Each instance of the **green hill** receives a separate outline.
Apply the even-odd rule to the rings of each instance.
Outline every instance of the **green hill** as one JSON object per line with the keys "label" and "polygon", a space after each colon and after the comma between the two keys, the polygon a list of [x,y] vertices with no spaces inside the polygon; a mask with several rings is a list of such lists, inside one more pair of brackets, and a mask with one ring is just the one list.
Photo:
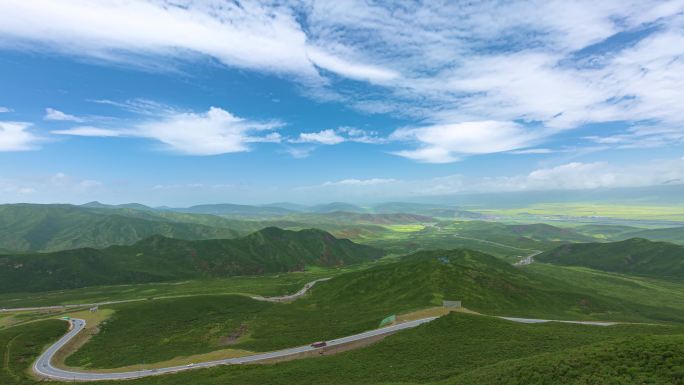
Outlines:
{"label": "green hill", "polygon": [[516,224],[512,225],[495,222],[483,221],[458,221],[456,222],[446,222],[439,224],[440,228],[457,236],[467,237],[490,241],[521,248],[543,250],[552,248],[560,243],[573,242],[589,242],[597,240],[590,236],[578,233],[572,229],[558,227],[546,224]]}
{"label": "green hill", "polygon": [[[501,384],[681,384],[681,361],[684,356],[682,330],[674,326],[624,325],[604,328],[553,323],[545,324],[522,324],[484,317],[453,313],[426,325],[392,335],[368,347],[340,354],[266,365],[230,365],[134,380],[110,381],[114,385],[212,385],[223,384],[246,385],[260,384],[365,385],[390,384],[457,384],[478,385]],[[30,375],[30,367],[45,345],[54,341],[66,331],[66,322],[47,320],[0,330],[0,359],[4,358],[5,365],[0,371],[0,382],[5,385],[38,384]],[[130,344],[130,349],[145,348],[140,344]]]}
{"label": "green hill", "polygon": [[461,300],[464,306],[484,313],[514,316],[582,318],[597,317],[602,313],[626,311],[621,302],[590,291],[586,291],[538,274],[532,274],[490,255],[470,250],[433,250],[418,252],[405,257],[401,262],[379,266],[353,273],[345,274],[314,288],[311,299],[330,307],[330,311],[344,303],[355,304],[363,303],[372,305],[373,310],[382,309],[386,312],[410,310],[428,306],[441,305],[442,300]]}
{"label": "green hill", "polygon": [[[247,235],[262,228],[273,226],[296,230],[314,227],[328,231],[340,237],[353,238],[374,237],[389,230],[376,224],[407,223],[414,221],[430,221],[430,218],[402,214],[382,215],[347,213],[315,214],[293,214],[276,218],[250,219],[243,217],[231,217],[208,214],[153,209],[138,204],[110,205],[92,202],[82,206],[55,204],[14,204],[0,205],[0,249],[4,252],[47,252],[87,247],[101,248],[113,245],[129,245],[153,235],[192,240],[226,238],[234,238]],[[257,206],[243,206],[249,209]]]}
{"label": "green hill", "polygon": [[[401,314],[440,305],[443,299],[462,300],[467,308],[486,314],[554,319],[582,319],[651,321],[664,318],[669,321],[682,321],[682,309],[654,309],[653,303],[635,303],[640,298],[616,297],[612,290],[584,289],[512,266],[490,256],[467,250],[416,252],[396,262],[377,265],[364,270],[346,273],[316,285],[307,296],[288,304],[260,302],[238,295],[221,295],[172,298],[118,304],[106,306],[116,311],[100,332],[69,359],[70,364],[97,367],[114,367],[134,364],[143,361],[152,362],[225,348],[220,341],[237,330],[246,337],[230,344],[232,348],[254,351],[267,351],[306,344],[318,340],[328,340],[378,327],[381,320],[391,314]],[[491,336],[492,346],[497,346],[508,332]],[[481,316],[475,322],[486,323],[489,317]],[[602,335],[606,329],[587,327]],[[568,338],[557,336],[557,340],[564,341]],[[462,333],[473,333],[472,327]],[[527,335],[517,337],[525,341]]]}
{"label": "green hill", "polygon": [[[249,333],[249,337],[235,343],[230,347],[255,351],[267,351],[309,343],[318,340],[327,340],[376,328],[384,317],[442,305],[444,299],[461,300],[467,308],[486,314],[564,319],[599,319],[643,316],[649,309],[607,297],[602,293],[578,290],[572,286],[531,274],[488,255],[467,250],[417,252],[397,262],[379,265],[363,270],[343,274],[316,285],[307,296],[288,304],[265,303],[238,296],[205,296],[167,299],[111,305],[116,312],[99,334],[70,359],[72,364],[111,367],[133,364],[142,360],[164,360],[183,354],[202,353],[221,348],[220,338],[239,328]],[[137,341],[135,349],[130,346],[129,339]]]}
{"label": "green hill", "polygon": [[563,351],[541,354],[521,359],[512,359],[475,369],[465,374],[440,383],[442,385],[469,385],[473,384],[488,385],[550,384],[575,384],[580,385],[603,384],[684,384],[684,335],[664,335],[662,336],[635,336],[628,338],[619,338]]}
{"label": "green hill", "polygon": [[357,244],[345,239],[338,239],[323,231],[311,229],[296,232],[272,228],[266,228],[243,238],[188,241],[156,235],[129,246],[112,246],[101,250],[86,248],[39,254],[0,255],[0,292],[38,291],[81,287],[97,285],[154,282],[192,278],[221,277],[270,273],[302,270],[306,265],[335,266],[356,263],[379,257],[383,254],[381,250]]}
{"label": "green hill", "polygon": [[535,257],[538,261],[574,266],[582,266],[604,271],[654,276],[666,278],[684,278],[684,247],[678,245],[662,242],[655,242],[639,238],[632,238],[624,241],[608,243],[587,243],[563,245]]}
{"label": "green hill", "polygon": [[217,227],[198,223],[180,222],[144,211],[128,209],[105,209],[89,208],[70,205],[9,204],[11,205],[0,205],[0,249],[17,251],[51,251],[87,247],[103,247],[116,244],[127,245],[156,234],[177,238],[192,239],[231,238],[240,235],[238,231],[225,227]]}
{"label": "green hill", "polygon": [[641,230],[627,233],[625,236],[643,238],[655,241],[662,241],[676,243],[680,244],[684,244],[684,227],[673,227],[671,228],[665,228],[653,229]]}

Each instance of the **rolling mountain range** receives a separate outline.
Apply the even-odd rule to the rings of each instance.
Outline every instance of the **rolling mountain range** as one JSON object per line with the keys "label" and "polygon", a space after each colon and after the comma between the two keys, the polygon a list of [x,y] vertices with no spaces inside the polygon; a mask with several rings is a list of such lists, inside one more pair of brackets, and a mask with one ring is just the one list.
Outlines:
{"label": "rolling mountain range", "polygon": [[338,239],[326,232],[314,229],[291,231],[270,227],[241,238],[187,241],[155,235],[129,246],[113,246],[103,249],[84,248],[50,253],[32,254],[0,255],[0,292],[18,292],[75,288],[95,285],[155,282],[194,278],[221,277],[299,271],[309,265],[322,266],[339,266],[367,261],[381,257],[385,252],[375,248],[357,244],[345,239]]}
{"label": "rolling mountain range", "polygon": [[380,203],[367,206],[360,206],[343,202],[335,202],[310,206],[284,202],[261,205],[246,205],[225,203],[197,205],[183,208],[171,207],[151,207],[136,203],[132,203],[116,205],[109,205],[98,202],[90,202],[83,205],[85,207],[119,209],[125,208],[150,211],[164,211],[186,213],[207,214],[258,219],[280,217],[297,214],[329,214],[337,212],[368,214],[413,214],[434,217],[472,219],[481,219],[487,216],[478,213],[464,210],[448,205],[401,202],[394,202]]}
{"label": "rolling mountain range", "polygon": [[92,209],[69,205],[51,205],[17,204],[15,205],[0,205],[0,249],[16,251],[48,251],[70,249],[82,247],[102,247],[117,244],[131,244],[144,238],[157,234],[176,238],[191,239],[232,238],[238,236],[240,232],[228,227],[176,221],[172,219],[138,210],[123,209],[111,210]]}
{"label": "rolling mountain range", "polygon": [[[308,213],[294,212],[290,215],[258,219],[241,216],[220,215],[160,210],[137,204],[129,204],[113,206],[93,202],[80,206],[61,204],[12,204],[0,205],[0,252],[47,252],[87,247],[101,248],[113,245],[129,245],[156,234],[167,237],[191,240],[205,239],[234,238],[245,235],[266,227],[273,226],[290,229],[319,228],[344,237],[378,234],[388,231],[380,225],[435,222],[433,218],[420,215],[395,213],[381,214],[345,212]],[[244,206],[248,212],[257,206]],[[233,207],[240,205],[227,205]]]}

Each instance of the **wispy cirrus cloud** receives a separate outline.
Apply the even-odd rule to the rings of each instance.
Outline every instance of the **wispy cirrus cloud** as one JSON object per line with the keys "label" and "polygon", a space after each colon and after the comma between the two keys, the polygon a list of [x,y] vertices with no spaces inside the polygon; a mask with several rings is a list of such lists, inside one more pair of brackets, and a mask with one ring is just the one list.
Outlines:
{"label": "wispy cirrus cloud", "polygon": [[[469,156],[504,151],[521,151],[548,141],[551,137],[590,123],[623,122],[627,125],[642,122],[681,134],[684,121],[679,105],[684,98],[684,5],[680,0],[606,0],[599,3],[588,1],[482,1],[469,4],[429,2],[390,3],[355,0],[340,2],[286,0],[274,2],[208,0],[204,2],[159,0],[128,1],[44,0],[27,1],[9,0],[0,3],[0,46],[12,49],[59,52],[70,55],[141,65],[152,62],[190,61],[209,57],[226,66],[282,76],[300,84],[309,97],[331,103],[342,103],[364,112],[396,115],[414,121],[410,133],[402,127],[393,136],[406,138],[406,148],[394,153],[422,162],[447,163]],[[319,144],[334,144],[354,140],[351,135],[319,129],[294,139]],[[648,142],[654,146],[670,145],[673,133],[657,133],[652,129]],[[588,142],[603,141],[607,146],[634,133],[626,132],[601,139],[599,134]]]}
{"label": "wispy cirrus cloud", "polygon": [[[366,112],[396,114],[423,121],[425,126],[446,127],[446,131],[468,131],[454,136],[464,135],[499,140],[511,151],[522,150],[530,144],[524,139],[512,144],[504,129],[499,138],[492,138],[492,132],[485,124],[480,128],[468,127],[465,122],[514,122],[527,128],[524,135],[532,135],[540,143],[559,133],[590,123],[651,121],[656,126],[666,126],[682,132],[682,116],[675,105],[684,97],[684,4],[680,1],[608,1],[602,3],[551,1],[509,2],[485,1],[471,4],[411,3],[402,5],[359,2],[330,3],[316,1],[306,15],[311,37],[317,44],[342,45],[363,57],[368,62],[390,65],[401,77],[387,79],[383,84],[386,94],[338,90],[354,106]],[[459,160],[458,152],[422,139],[431,135],[415,136],[416,147],[398,153],[415,160],[441,163]],[[492,152],[500,151],[500,147],[492,142]]]}
{"label": "wispy cirrus cloud", "polygon": [[364,80],[386,79],[398,76],[393,71],[337,54],[331,48],[312,45],[298,20],[299,4],[246,1],[229,2],[220,0],[197,2],[191,1],[149,0],[132,2],[111,0],[92,2],[81,0],[66,0],[58,4],[48,0],[24,1],[11,0],[0,3],[0,34],[9,37],[1,44],[17,49],[52,50],[71,55],[152,67],[159,64],[148,58],[157,57],[192,61],[198,55],[211,57],[228,66],[284,75],[295,75],[303,82],[320,84],[323,80],[319,73],[318,68],[349,78]]}
{"label": "wispy cirrus cloud", "polygon": [[189,155],[215,155],[229,153],[249,151],[249,144],[259,142],[280,142],[281,138],[280,134],[272,131],[283,125],[279,122],[259,122],[240,118],[221,108],[212,107],[205,113],[185,112],[162,113],[153,119],[146,119],[141,122],[128,123],[127,128],[107,128],[88,126],[79,126],[63,130],[53,130],[53,134],[63,135],[93,137],[136,137],[154,140],[163,144],[166,149],[179,153]]}
{"label": "wispy cirrus cloud", "polygon": [[398,151],[396,155],[420,161],[432,163],[446,163],[458,160],[461,156],[477,154],[483,154],[508,151],[531,146],[539,140],[539,135],[521,125],[506,121],[477,121],[454,124],[449,124],[412,128],[403,128],[394,132],[390,138],[396,140],[413,141],[421,144],[418,149]]}
{"label": "wispy cirrus cloud", "polygon": [[83,119],[74,115],[68,114],[56,109],[50,108],[45,108],[45,114],[43,118],[44,120],[53,121],[64,121],[79,122],[83,122]]}

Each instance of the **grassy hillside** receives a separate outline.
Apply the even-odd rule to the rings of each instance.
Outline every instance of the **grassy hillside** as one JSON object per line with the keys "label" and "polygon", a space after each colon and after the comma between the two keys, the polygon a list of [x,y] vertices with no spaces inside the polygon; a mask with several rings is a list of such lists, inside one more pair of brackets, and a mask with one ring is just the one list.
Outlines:
{"label": "grassy hillside", "polygon": [[638,237],[647,239],[655,241],[663,241],[681,244],[684,244],[684,227],[673,227],[669,228],[651,229],[644,230],[640,230],[627,233],[622,236],[624,237]]}
{"label": "grassy hillside", "polygon": [[559,384],[589,385],[600,384],[684,384],[684,334],[674,336],[639,336],[627,338],[620,338],[565,351],[543,354],[525,358],[508,360],[480,368],[441,383],[445,385],[463,385],[480,384],[484,385]]}
{"label": "grassy hillside", "polygon": [[577,232],[569,228],[562,228],[546,224],[516,224],[512,225],[495,222],[473,221],[468,221],[464,222],[457,222],[445,223],[439,226],[445,231],[448,231],[460,236],[471,237],[505,244],[518,247],[544,249],[554,244],[570,242],[583,242],[594,241],[595,238]]}
{"label": "grassy hillside", "polygon": [[623,236],[628,233],[643,230],[637,227],[620,225],[610,225],[592,224],[590,225],[581,225],[573,227],[574,230],[582,234],[604,240],[624,240]]}
{"label": "grassy hillside", "polygon": [[[268,384],[280,385],[301,384],[365,385],[376,384],[498,384],[608,384],[612,378],[602,374],[631,373],[635,377],[616,377],[620,384],[647,384],[649,373],[658,384],[678,384],[683,329],[673,326],[623,325],[608,327],[597,327],[551,323],[534,325],[520,324],[492,318],[453,313],[432,323],[393,335],[369,347],[341,354],[268,365],[240,365],[190,371],[178,374],[115,382],[109,382],[116,385],[211,385],[228,383],[237,385]],[[10,351],[9,368],[17,375],[0,377],[6,385],[35,384],[25,372],[42,345],[64,332],[65,324],[58,321],[46,321],[0,331],[0,354]],[[584,382],[577,381],[577,369],[597,376],[594,383],[589,376]],[[508,379],[494,375],[506,372],[506,368],[515,369],[507,372]]]}
{"label": "grassy hillside", "polygon": [[355,303],[360,304],[369,304],[374,308],[385,308],[389,311],[411,310],[422,306],[439,305],[443,299],[461,300],[467,308],[488,314],[544,318],[585,319],[617,319],[646,320],[651,319],[684,320],[684,307],[655,309],[643,303],[616,296],[619,286],[606,286],[603,290],[587,289],[569,282],[522,268],[515,267],[497,258],[478,252],[466,250],[436,251],[419,252],[406,257],[401,262],[374,267],[366,270],[342,275],[315,288],[310,299],[325,304]]}
{"label": "grassy hillside", "polygon": [[[655,320],[684,321],[683,305],[662,308],[657,305],[668,300],[677,301],[679,297],[648,289],[633,289],[629,296],[620,296],[620,283],[587,289],[536,273],[514,267],[494,257],[467,250],[418,252],[400,261],[340,275],[331,280],[317,284],[306,297],[289,304],[262,303],[235,296],[212,296],[169,299],[113,305],[115,316],[102,328],[102,332],[69,360],[70,364],[112,367],[133,364],[144,357],[149,362],[172,359],[183,351],[187,354],[199,354],[227,347],[219,341],[236,331],[245,336],[228,347],[252,351],[266,351],[335,338],[375,328],[384,317],[440,305],[443,299],[461,300],[467,308],[486,314],[554,319],[582,319],[651,321]],[[125,341],[132,338],[139,342],[133,347]],[[172,325],[187,325],[188,329]]]}
{"label": "grassy hillside", "polygon": [[38,384],[36,380],[29,375],[29,368],[45,346],[54,342],[67,331],[68,323],[53,319],[0,330],[0,384],[7,385],[17,385]]}
{"label": "grassy hillside", "polygon": [[168,218],[161,217],[145,211],[128,209],[100,209],[66,205],[11,204],[13,205],[0,205],[0,248],[5,250],[22,251],[49,251],[87,247],[104,247],[116,244],[131,244],[149,236],[157,234],[175,238],[190,239],[231,238],[239,235],[239,232],[225,226],[218,227],[197,223],[184,223]]}
{"label": "grassy hillside", "polygon": [[40,254],[0,255],[0,292],[40,291],[112,284],[156,282],[191,278],[222,277],[240,275],[249,275],[302,270],[306,265],[337,266],[361,262],[380,257],[384,253],[377,249],[334,237],[328,233],[312,229],[295,232],[273,228],[267,228],[242,238],[229,240],[224,239],[192,241],[153,236],[130,246],[113,246],[100,250],[87,248]]}
{"label": "grassy hillside", "polygon": [[639,238],[634,238],[623,241],[608,243],[586,243],[562,245],[555,249],[546,252],[536,257],[538,261],[574,266],[582,266],[605,271],[671,278],[684,278],[684,246],[681,246],[663,242],[655,242]]}
{"label": "grassy hillside", "polygon": [[414,252],[421,250],[467,248],[490,254],[512,262],[517,261],[522,256],[528,255],[537,250],[549,250],[563,243],[596,241],[598,239],[572,230],[544,224],[534,224],[514,225],[485,221],[447,221],[443,220],[431,226],[424,226],[412,232],[394,231],[376,234],[358,241],[374,246],[382,248],[397,254]]}

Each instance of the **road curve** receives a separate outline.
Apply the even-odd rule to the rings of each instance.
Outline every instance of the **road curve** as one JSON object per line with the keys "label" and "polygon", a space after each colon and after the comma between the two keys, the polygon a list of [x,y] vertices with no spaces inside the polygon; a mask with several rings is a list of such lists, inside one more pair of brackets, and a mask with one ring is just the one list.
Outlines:
{"label": "road curve", "polygon": [[[281,358],[341,345],[416,327],[434,320],[439,317],[428,317],[356,334],[328,341],[325,347],[316,348],[308,345],[234,358],[204,362],[196,364],[135,371],[107,373],[83,372],[60,369],[53,366],[51,362],[55,354],[86,326],[85,319],[70,319],[70,330],[57,342],[49,347],[35,362],[33,368],[34,373],[41,377],[58,380],[86,381],[115,380],[131,379],[156,375],[166,374],[200,368],[205,368],[222,365],[229,365],[255,363],[276,358]],[[618,322],[574,321],[539,319],[497,316],[497,318],[520,323],[540,323],[555,322],[601,326],[610,326]]]}
{"label": "road curve", "polygon": [[415,327],[434,320],[438,317],[430,317],[394,325],[328,341],[325,347],[317,348],[307,345],[275,351],[240,357],[206,362],[189,365],[135,371],[106,373],[83,372],[60,369],[53,366],[51,362],[55,354],[86,326],[85,320],[79,319],[70,319],[71,328],[59,341],[49,347],[36,361],[33,366],[34,373],[44,378],[59,380],[84,381],[113,380],[130,379],[177,372],[200,368],[205,368],[222,365],[245,364],[291,356],[306,352],[314,351],[333,346],[337,346]]}
{"label": "road curve", "polygon": [[[57,305],[38,307],[8,308],[1,308],[0,313],[7,312],[30,311],[53,310],[62,310],[86,307],[101,306],[124,303],[148,301],[148,298],[136,298],[138,299],[133,299],[109,301],[89,303]],[[332,277],[325,277],[306,283],[303,288],[294,294],[281,296],[270,297],[256,296],[248,296],[251,298],[256,300],[272,302],[289,302],[302,296],[317,283],[320,282],[332,279]],[[158,296],[153,298],[153,300],[176,298],[187,297],[188,295],[178,295],[176,296]],[[233,293],[236,295],[244,295],[246,294]],[[223,293],[227,295],[232,293]],[[197,295],[189,295],[193,296]]]}
{"label": "road curve", "polygon": [[324,278],[321,278],[310,282],[304,285],[304,287],[297,292],[293,294],[288,295],[271,297],[255,296],[251,296],[251,298],[257,300],[261,301],[274,302],[289,302],[295,300],[304,295],[313,287],[316,283],[332,279],[332,277],[328,277]]}

